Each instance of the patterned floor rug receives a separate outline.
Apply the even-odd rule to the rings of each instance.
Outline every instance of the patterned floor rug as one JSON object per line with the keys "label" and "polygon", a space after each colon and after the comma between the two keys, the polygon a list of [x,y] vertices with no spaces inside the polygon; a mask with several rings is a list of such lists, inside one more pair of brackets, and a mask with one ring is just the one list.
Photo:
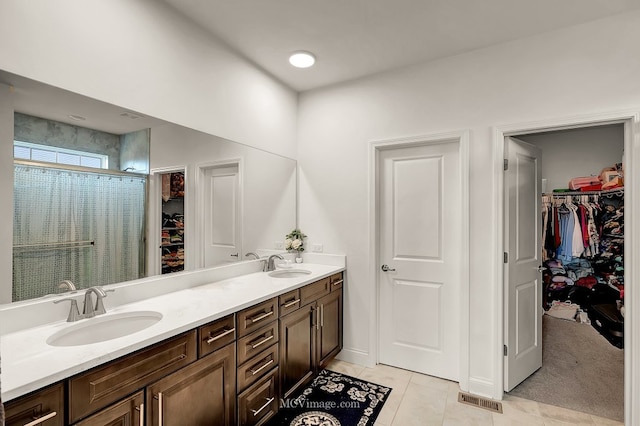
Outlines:
{"label": "patterned floor rug", "polygon": [[382,386],[328,370],[322,370],[316,378],[301,392],[286,400],[281,400],[280,409],[276,416],[267,423],[268,426],[303,426],[312,425],[335,426],[364,426],[373,425],[383,405],[391,392],[391,388]]}

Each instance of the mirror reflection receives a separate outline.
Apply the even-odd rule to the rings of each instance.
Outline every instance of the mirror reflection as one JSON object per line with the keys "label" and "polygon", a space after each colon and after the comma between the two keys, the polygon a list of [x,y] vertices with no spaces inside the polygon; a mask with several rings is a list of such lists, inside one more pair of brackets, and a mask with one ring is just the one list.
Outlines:
{"label": "mirror reflection", "polygon": [[65,291],[67,286],[57,287],[62,280],[70,280],[79,288],[109,284],[146,276],[221,265],[244,260],[247,252],[265,253],[277,247],[288,230],[296,225],[296,164],[294,160],[228,140],[162,121],[1,71],[0,82],[14,86],[14,198],[13,283],[0,283],[0,303],[8,303]]}

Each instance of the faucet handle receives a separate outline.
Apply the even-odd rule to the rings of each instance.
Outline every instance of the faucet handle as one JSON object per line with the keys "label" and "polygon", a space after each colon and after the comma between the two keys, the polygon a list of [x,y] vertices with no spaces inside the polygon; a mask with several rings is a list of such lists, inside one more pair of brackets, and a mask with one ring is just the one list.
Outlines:
{"label": "faucet handle", "polygon": [[79,309],[77,304],[77,300],[73,298],[63,298],[65,299],[61,299],[53,301],[54,305],[64,301],[69,301],[71,302],[69,314],[68,315],[67,322],[74,322],[81,318],[80,317]]}
{"label": "faucet handle", "polygon": [[64,291],[68,291],[73,292],[77,290],[76,286],[75,286],[71,280],[64,280],[59,283],[58,288],[59,289]]}
{"label": "faucet handle", "polygon": [[115,292],[115,289],[106,289],[108,290],[103,290],[104,296],[97,296],[96,298],[96,302],[94,310],[95,315],[105,314],[106,310],[104,306],[103,299],[104,297],[108,297],[106,293],[113,292]]}

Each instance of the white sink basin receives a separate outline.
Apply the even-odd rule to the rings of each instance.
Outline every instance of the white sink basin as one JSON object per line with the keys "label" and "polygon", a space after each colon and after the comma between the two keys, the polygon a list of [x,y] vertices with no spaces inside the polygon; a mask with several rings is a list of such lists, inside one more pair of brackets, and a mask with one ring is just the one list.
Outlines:
{"label": "white sink basin", "polygon": [[268,274],[270,277],[279,278],[296,278],[311,274],[311,271],[307,270],[297,269],[290,269],[288,270],[279,270],[273,271]]}
{"label": "white sink basin", "polygon": [[93,318],[82,320],[59,331],[51,335],[47,340],[47,344],[54,346],[77,346],[101,342],[129,335],[147,328],[155,324],[162,319],[162,314],[154,311],[135,311],[113,314],[109,314],[97,316]]}

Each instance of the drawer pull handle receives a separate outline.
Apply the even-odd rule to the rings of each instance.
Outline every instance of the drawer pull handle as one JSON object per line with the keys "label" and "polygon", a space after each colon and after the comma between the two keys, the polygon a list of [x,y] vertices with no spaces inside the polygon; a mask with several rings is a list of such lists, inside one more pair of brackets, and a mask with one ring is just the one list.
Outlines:
{"label": "drawer pull handle", "polygon": [[252,376],[257,374],[264,369],[273,363],[274,363],[274,359],[271,359],[259,368],[255,370],[250,370],[252,374]]}
{"label": "drawer pull handle", "polygon": [[36,419],[24,425],[25,426],[34,426],[42,423],[47,420],[51,419],[57,415],[57,412],[54,411]]}
{"label": "drawer pull handle", "polygon": [[339,280],[334,282],[331,284],[334,286],[336,286],[343,283],[343,280]]}
{"label": "drawer pull handle", "polygon": [[257,343],[252,345],[252,349],[255,349],[265,343],[273,339],[274,339],[274,335],[271,335],[269,336]]}
{"label": "drawer pull handle", "polygon": [[257,410],[250,409],[253,414],[253,416],[255,416],[259,414],[260,412],[266,408],[273,402],[274,398],[272,397],[273,398],[268,398],[266,403],[261,407]]}
{"label": "drawer pull handle", "polygon": [[210,344],[217,340],[234,332],[235,330],[235,328],[230,328],[232,329],[228,329],[221,333],[216,336],[211,336],[211,333],[206,341],[207,344]]}
{"label": "drawer pull handle", "polygon": [[141,403],[139,407],[135,407],[136,410],[139,411],[139,426],[143,426],[144,424],[144,403]]}
{"label": "drawer pull handle", "polygon": [[264,319],[274,314],[274,312],[273,310],[258,316],[251,319],[251,323],[255,323]]}
{"label": "drawer pull handle", "polygon": [[162,392],[158,392],[158,394],[156,397],[158,401],[158,416],[159,426],[163,426],[163,396]]}
{"label": "drawer pull handle", "polygon": [[293,300],[284,304],[283,306],[284,308],[288,308],[294,305],[299,303],[300,301],[300,299],[297,299]]}
{"label": "drawer pull handle", "polygon": [[320,306],[320,327],[324,327],[324,306],[322,303]]}

